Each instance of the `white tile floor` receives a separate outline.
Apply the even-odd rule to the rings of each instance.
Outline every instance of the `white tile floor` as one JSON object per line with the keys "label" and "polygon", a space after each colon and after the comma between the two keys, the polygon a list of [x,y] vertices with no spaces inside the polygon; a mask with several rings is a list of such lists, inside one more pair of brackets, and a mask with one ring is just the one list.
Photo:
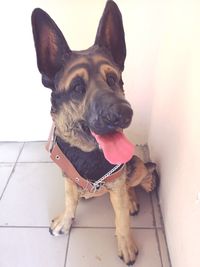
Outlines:
{"label": "white tile floor", "polygon": [[[116,255],[117,249],[114,234],[114,215],[107,194],[100,198],[96,198],[88,200],[81,200],[79,204],[75,222],[69,236],[55,237],[51,236],[48,231],[48,227],[52,218],[59,214],[64,207],[64,182],[60,171],[50,159],[48,154],[44,148],[44,142],[29,142],[27,143],[0,143],[0,267],[75,267],[79,266],[84,267],[114,267],[126,266]],[[131,218],[131,223],[136,241],[140,252],[134,267],[170,267],[164,235],[160,212],[157,200],[155,193],[149,194],[139,190],[140,210],[139,214]],[[137,148],[137,154],[144,158],[147,157],[146,149],[141,146]]]}

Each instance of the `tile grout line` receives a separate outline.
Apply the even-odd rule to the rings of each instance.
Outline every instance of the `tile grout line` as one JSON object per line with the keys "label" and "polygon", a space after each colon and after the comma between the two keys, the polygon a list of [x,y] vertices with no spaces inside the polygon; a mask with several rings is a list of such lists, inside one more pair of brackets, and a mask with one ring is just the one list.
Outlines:
{"label": "tile grout line", "polygon": [[64,263],[64,267],[66,267],[67,263],[68,256],[69,246],[70,241],[71,237],[71,234],[72,228],[71,226],[69,233],[68,242],[67,243],[65,257]]}
{"label": "tile grout line", "polygon": [[2,162],[4,161],[0,162],[0,164],[8,164],[6,165],[11,164],[16,164],[14,163],[23,164],[31,164],[35,163],[39,164],[42,163],[40,164],[44,163],[46,164],[49,163],[55,163],[52,161],[16,161],[18,162],[13,161],[13,162],[6,161]]}
{"label": "tile grout line", "polygon": [[[15,229],[19,228],[36,229],[40,228],[41,229],[49,229],[49,226],[36,226],[20,225],[0,225],[0,228],[17,228]],[[106,229],[116,230],[114,229],[117,227],[113,226],[114,227],[110,226],[104,227],[92,226],[74,226],[76,227],[72,227],[72,229],[103,229],[101,230]],[[155,230],[155,228],[153,227],[131,227],[131,229],[140,230]],[[161,230],[163,229],[159,227],[156,229]]]}
{"label": "tile grout line", "polygon": [[52,161],[19,161],[16,163],[21,164],[35,164],[33,163],[41,164],[45,163],[46,164],[51,163],[55,163]]}
{"label": "tile grout line", "polygon": [[17,226],[11,225],[0,225],[0,228],[7,228],[22,229],[47,229],[48,231],[49,227],[50,226],[25,226],[21,225]]}
{"label": "tile grout line", "polygon": [[152,193],[150,193],[150,197],[152,209],[153,219],[153,223],[155,227],[154,229],[155,231],[156,241],[159,255],[161,263],[161,267],[165,267],[163,266],[163,262],[161,250],[160,242],[158,234],[157,223],[155,213],[153,201],[152,197]]}
{"label": "tile grout line", "polygon": [[[150,193],[150,199],[152,212],[153,218],[153,223],[155,234],[157,246],[160,260],[161,264],[161,267],[165,267],[163,265],[163,261],[161,251],[160,242],[158,234],[157,222],[155,214],[154,205],[152,195],[152,193]],[[149,149],[147,143],[143,148],[144,162],[147,162],[151,160],[150,157]]]}
{"label": "tile grout line", "polygon": [[168,246],[166,237],[165,230],[164,222],[162,214],[161,209],[159,202],[158,192],[156,190],[156,197],[158,205],[158,208],[160,216],[161,223],[162,227],[161,229],[163,233],[165,243],[166,247],[167,254],[169,265],[169,267],[172,267],[170,256]]}
{"label": "tile grout line", "polygon": [[1,195],[0,196],[0,200],[2,199],[5,192],[12,177],[15,171],[18,160],[21,154],[25,144],[23,141],[22,146],[19,152],[15,162],[14,161],[14,165],[11,172],[9,176],[6,184]]}
{"label": "tile grout line", "polygon": [[38,140],[34,141],[26,141],[23,140],[19,141],[0,141],[0,144],[5,144],[3,143],[8,144],[16,143],[14,144],[19,143],[25,143],[23,144],[30,143],[47,143],[47,140],[40,140],[36,141]]}
{"label": "tile grout line", "polygon": [[[73,226],[72,229],[114,229],[115,231],[116,227],[114,226],[102,226],[104,227],[100,226],[101,227],[95,226]],[[155,227],[141,227],[135,226],[137,227],[131,227],[131,229],[140,230],[155,230]],[[159,230],[163,228],[158,227],[157,229],[159,229]]]}
{"label": "tile grout line", "polygon": [[[154,219],[153,223],[155,231],[155,233],[158,249],[160,259],[161,263],[161,266],[164,267],[163,263],[163,259],[161,250],[161,246],[159,237],[158,230],[162,230],[162,231],[164,235],[165,243],[167,249],[167,253],[170,266],[171,267],[171,263],[169,255],[168,247],[167,245],[166,238],[164,230],[164,225],[161,211],[159,203],[158,194],[156,190],[156,199],[158,203],[158,208],[161,221],[161,227],[158,227],[157,222],[157,220],[155,214],[155,210],[152,195],[152,193],[150,193],[151,207],[152,205],[153,221]],[[144,149],[143,147],[144,158],[145,156],[146,161],[150,161],[150,154],[148,145],[146,145]]]}

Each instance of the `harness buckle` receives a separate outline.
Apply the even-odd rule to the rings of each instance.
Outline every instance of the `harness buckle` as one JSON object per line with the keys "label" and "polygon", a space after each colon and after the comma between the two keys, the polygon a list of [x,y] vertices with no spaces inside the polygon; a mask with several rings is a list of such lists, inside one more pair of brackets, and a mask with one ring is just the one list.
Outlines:
{"label": "harness buckle", "polygon": [[103,182],[97,182],[99,183],[93,182],[92,184],[93,186],[91,191],[94,193],[98,191],[104,190],[103,189],[105,186],[105,182],[101,181]]}

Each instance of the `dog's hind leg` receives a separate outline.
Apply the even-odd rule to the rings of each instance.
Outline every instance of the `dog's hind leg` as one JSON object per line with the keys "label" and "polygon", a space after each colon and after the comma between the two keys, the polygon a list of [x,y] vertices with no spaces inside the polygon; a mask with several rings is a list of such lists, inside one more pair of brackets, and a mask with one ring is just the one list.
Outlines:
{"label": "dog's hind leg", "polygon": [[118,254],[121,259],[124,260],[127,265],[131,265],[134,264],[136,257],[138,253],[138,250],[134,242],[130,228],[129,204],[129,197],[127,188],[125,183],[123,183],[113,187],[109,192],[110,192],[110,196],[111,202],[115,212],[116,235],[117,236],[118,246]]}
{"label": "dog's hind leg", "polygon": [[57,236],[64,234],[68,234],[72,224],[75,217],[76,208],[78,203],[79,197],[78,189],[76,184],[74,182],[67,178],[65,178],[65,208],[64,212],[53,220],[49,230],[52,235]]}
{"label": "dog's hind leg", "polygon": [[129,214],[132,216],[134,216],[138,214],[139,210],[139,205],[136,194],[134,187],[130,187],[132,188],[128,188],[129,200]]}

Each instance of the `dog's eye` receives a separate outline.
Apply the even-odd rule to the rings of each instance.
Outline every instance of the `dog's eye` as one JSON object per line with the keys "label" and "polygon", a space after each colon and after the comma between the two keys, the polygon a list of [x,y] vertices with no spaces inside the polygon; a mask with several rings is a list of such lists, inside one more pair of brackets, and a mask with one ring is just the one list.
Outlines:
{"label": "dog's eye", "polygon": [[117,78],[117,76],[113,73],[108,73],[106,76],[106,81],[109,86],[112,87],[116,84]]}
{"label": "dog's eye", "polygon": [[73,99],[79,100],[84,96],[86,89],[85,83],[83,79],[81,77],[77,77],[73,80],[72,81],[70,85],[70,94]]}

